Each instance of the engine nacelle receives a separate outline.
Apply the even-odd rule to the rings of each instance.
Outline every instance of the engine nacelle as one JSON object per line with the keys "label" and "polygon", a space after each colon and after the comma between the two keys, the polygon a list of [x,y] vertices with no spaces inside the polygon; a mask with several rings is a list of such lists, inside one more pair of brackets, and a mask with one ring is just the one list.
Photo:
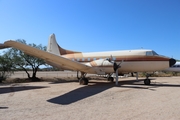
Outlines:
{"label": "engine nacelle", "polygon": [[113,68],[113,62],[111,62],[107,59],[98,59],[100,60],[95,60],[88,63],[86,63],[86,65],[94,67],[102,67],[106,66],[107,67],[111,67],[112,66]]}

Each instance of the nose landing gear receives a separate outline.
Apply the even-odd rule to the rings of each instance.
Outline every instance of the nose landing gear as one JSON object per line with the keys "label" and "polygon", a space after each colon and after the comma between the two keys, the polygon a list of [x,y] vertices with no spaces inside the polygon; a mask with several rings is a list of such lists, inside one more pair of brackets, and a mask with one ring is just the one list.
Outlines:
{"label": "nose landing gear", "polygon": [[[144,81],[145,86],[146,85],[150,85],[151,84],[151,80],[149,78],[150,75],[148,74],[146,74],[146,79]],[[138,72],[136,72],[136,81],[138,81]]]}
{"label": "nose landing gear", "polygon": [[144,81],[145,86],[146,85],[150,85],[151,84],[151,80],[149,78],[149,74],[146,74],[146,79]]}

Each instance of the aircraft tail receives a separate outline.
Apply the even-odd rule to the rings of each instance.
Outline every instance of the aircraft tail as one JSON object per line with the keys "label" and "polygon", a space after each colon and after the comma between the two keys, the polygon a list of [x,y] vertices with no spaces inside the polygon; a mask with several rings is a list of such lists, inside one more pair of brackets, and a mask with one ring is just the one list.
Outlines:
{"label": "aircraft tail", "polygon": [[49,38],[47,49],[47,53],[48,52],[58,55],[72,54],[75,53],[82,53],[80,52],[72,51],[61,48],[56,41],[55,34],[51,34]]}

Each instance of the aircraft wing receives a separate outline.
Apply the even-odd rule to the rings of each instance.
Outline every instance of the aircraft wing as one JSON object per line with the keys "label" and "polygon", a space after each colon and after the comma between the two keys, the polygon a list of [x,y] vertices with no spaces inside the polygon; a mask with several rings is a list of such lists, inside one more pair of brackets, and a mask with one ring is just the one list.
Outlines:
{"label": "aircraft wing", "polygon": [[95,73],[95,72],[92,67],[88,66],[84,64],[78,63],[80,62],[73,61],[69,59],[65,58],[61,56],[56,55],[42,50],[40,50],[36,48],[23,44],[22,43],[10,40],[5,42],[4,43],[5,47],[6,46],[15,48],[20,50],[29,55],[37,57],[41,59],[44,59],[45,61],[53,63],[69,69],[71,70],[80,71],[87,73]]}
{"label": "aircraft wing", "polygon": [[9,48],[9,47],[5,45],[0,43],[0,49]]}

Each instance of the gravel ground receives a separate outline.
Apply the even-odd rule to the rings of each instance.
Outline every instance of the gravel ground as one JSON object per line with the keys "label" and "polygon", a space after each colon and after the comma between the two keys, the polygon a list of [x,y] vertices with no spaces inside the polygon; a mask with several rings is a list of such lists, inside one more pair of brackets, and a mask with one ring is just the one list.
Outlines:
{"label": "gravel ground", "polygon": [[144,85],[142,79],[135,81],[135,78],[130,77],[126,78],[119,79],[119,86],[115,86],[114,83],[110,83],[106,81],[91,80],[88,86],[79,85],[76,81],[58,82],[40,82],[22,83],[0,84],[0,120],[42,120],[40,119],[47,120],[138,120],[143,119],[150,120],[155,119],[176,120],[180,119],[180,77],[160,77],[152,79],[152,85],[148,86]]}

